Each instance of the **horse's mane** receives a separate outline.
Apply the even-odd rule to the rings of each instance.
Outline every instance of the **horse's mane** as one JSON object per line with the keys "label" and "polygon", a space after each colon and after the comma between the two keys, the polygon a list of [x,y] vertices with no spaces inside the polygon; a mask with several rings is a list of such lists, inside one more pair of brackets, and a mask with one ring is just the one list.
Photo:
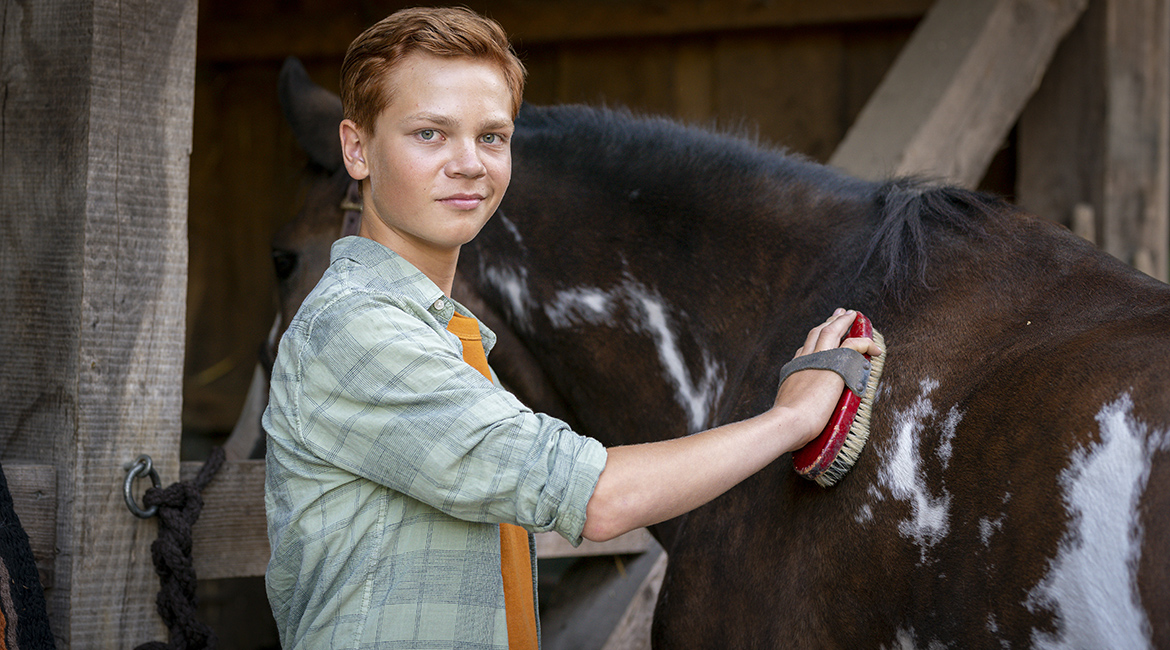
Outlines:
{"label": "horse's mane", "polygon": [[583,156],[608,156],[632,174],[661,174],[662,165],[668,165],[675,177],[698,179],[714,184],[732,182],[745,178],[766,178],[779,186],[796,185],[839,200],[864,206],[870,222],[860,230],[857,249],[866,251],[855,274],[881,278],[883,292],[902,298],[914,287],[927,287],[928,253],[944,233],[954,233],[964,237],[983,238],[989,224],[1018,209],[993,195],[917,178],[904,178],[879,182],[865,181],[786,150],[763,145],[742,126],[732,130],[686,125],[666,117],[637,115],[628,110],[575,105],[537,107],[525,106],[516,124],[534,134],[544,132],[577,144],[573,150]]}
{"label": "horse's mane", "polygon": [[987,238],[989,226],[1005,216],[1017,214],[1019,209],[994,195],[914,178],[901,178],[879,184],[875,197],[878,218],[858,274],[872,268],[882,278],[883,290],[901,300],[911,287],[929,287],[926,277],[930,250],[937,242],[941,233],[950,232],[973,240]]}

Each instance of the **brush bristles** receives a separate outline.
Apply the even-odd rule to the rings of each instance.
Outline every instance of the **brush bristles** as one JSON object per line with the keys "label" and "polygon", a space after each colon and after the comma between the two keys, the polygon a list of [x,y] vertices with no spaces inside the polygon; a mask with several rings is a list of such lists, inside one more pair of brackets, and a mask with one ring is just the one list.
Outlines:
{"label": "brush bristles", "polygon": [[[840,480],[855,464],[868,439],[874,402],[877,388],[884,366],[886,354],[871,359],[871,371],[859,406],[843,445],[830,465],[815,481],[823,487],[830,487]],[[884,337],[874,329],[872,338],[885,352],[886,348]]]}

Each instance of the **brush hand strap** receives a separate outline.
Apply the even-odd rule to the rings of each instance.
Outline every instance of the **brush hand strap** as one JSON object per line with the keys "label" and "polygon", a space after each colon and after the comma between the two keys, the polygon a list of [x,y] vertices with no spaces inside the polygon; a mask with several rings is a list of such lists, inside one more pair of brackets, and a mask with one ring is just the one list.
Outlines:
{"label": "brush hand strap", "polygon": [[783,366],[780,372],[780,385],[793,373],[804,370],[829,370],[841,376],[849,390],[859,397],[864,393],[871,369],[871,363],[864,355],[850,348],[838,348],[811,353],[795,358]]}

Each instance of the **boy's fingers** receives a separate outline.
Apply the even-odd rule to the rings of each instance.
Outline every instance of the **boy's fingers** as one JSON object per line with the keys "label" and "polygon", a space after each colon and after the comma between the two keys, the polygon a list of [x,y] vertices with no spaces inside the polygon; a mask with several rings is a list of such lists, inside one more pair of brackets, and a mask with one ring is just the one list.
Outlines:
{"label": "boy's fingers", "polygon": [[840,347],[842,341],[856,317],[856,312],[847,311],[835,316],[826,324],[820,327],[813,345],[810,351],[818,351]]}
{"label": "boy's fingers", "polygon": [[851,338],[842,340],[855,320],[857,315],[855,311],[838,309],[828,320],[810,330],[803,346],[796,351],[794,357],[798,357],[812,352],[831,349],[839,347],[846,347],[870,356],[879,356],[885,352],[878,344],[871,339],[864,337]]}
{"label": "boy's fingers", "polygon": [[867,337],[847,338],[841,343],[840,347],[849,348],[861,353],[874,357],[882,355],[885,351],[873,340]]}
{"label": "boy's fingers", "polygon": [[[845,310],[838,308],[825,322],[811,329],[806,337],[804,344],[797,352],[796,356],[799,356],[823,349],[827,349],[822,342],[825,338],[825,331],[831,332],[831,328],[846,314]],[[836,342],[840,341],[844,334],[844,329],[837,337]],[[836,347],[836,343],[832,343],[830,347]]]}

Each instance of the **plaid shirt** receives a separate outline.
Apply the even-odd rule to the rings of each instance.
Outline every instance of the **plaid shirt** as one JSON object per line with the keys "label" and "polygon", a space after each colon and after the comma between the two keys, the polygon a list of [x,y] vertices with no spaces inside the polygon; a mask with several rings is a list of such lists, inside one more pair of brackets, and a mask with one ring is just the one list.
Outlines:
{"label": "plaid shirt", "polygon": [[[532,532],[555,530],[574,543],[580,543],[586,507],[607,456],[600,442],[574,434],[563,422],[530,410],[463,361],[459,339],[445,330],[454,310],[471,315],[404,259],[372,240],[350,236],[333,244],[330,269],[305,301],[283,337],[272,376],[270,400],[263,422],[268,438],[266,496],[271,557],[266,577],[268,594],[284,648],[467,648],[507,648],[498,522],[516,523]],[[480,324],[487,352],[496,336]]]}

